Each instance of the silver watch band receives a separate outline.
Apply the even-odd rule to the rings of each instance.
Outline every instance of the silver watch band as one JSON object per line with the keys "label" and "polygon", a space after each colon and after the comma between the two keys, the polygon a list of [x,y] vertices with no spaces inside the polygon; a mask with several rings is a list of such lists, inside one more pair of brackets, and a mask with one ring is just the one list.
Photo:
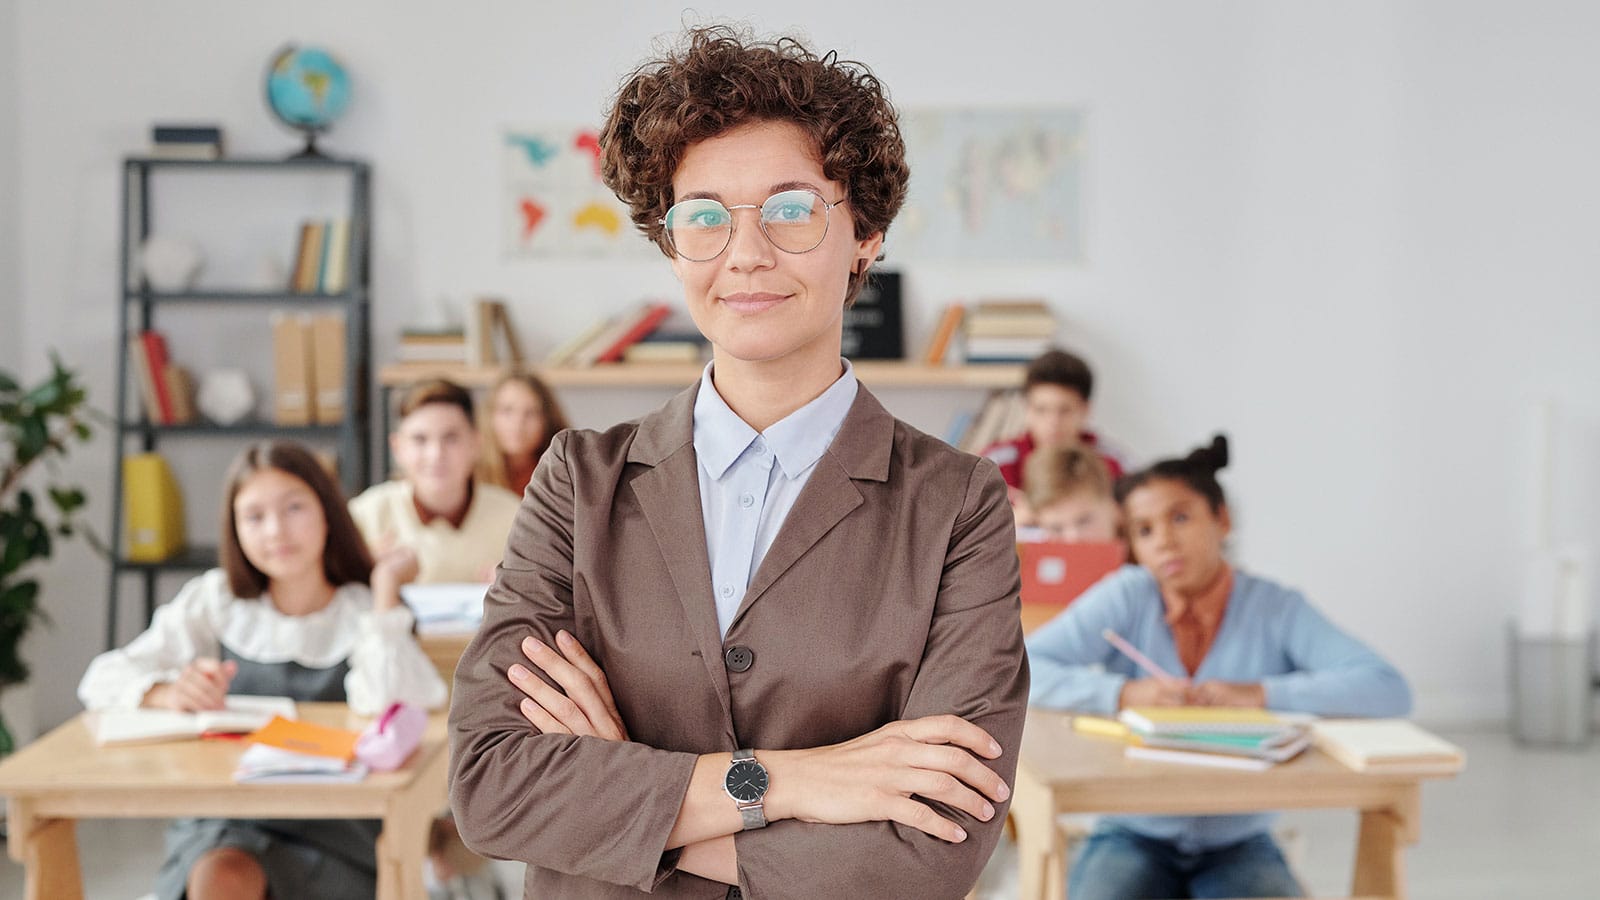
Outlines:
{"label": "silver watch band", "polygon": [[[767,827],[768,822],[764,812],[764,803],[760,801],[747,804],[736,802],[736,807],[741,814],[743,829],[747,830]],[[732,754],[730,763],[737,763],[743,761],[756,762],[753,749],[738,749]]]}

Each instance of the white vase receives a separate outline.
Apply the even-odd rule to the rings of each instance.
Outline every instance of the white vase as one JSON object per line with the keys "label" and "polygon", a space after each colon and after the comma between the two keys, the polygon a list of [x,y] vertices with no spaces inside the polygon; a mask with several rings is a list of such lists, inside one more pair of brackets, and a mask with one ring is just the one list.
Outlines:
{"label": "white vase", "polygon": [[204,261],[203,253],[198,245],[191,241],[176,237],[156,234],[147,238],[141,247],[139,257],[139,268],[151,289],[160,292],[181,292],[192,288]]}
{"label": "white vase", "polygon": [[239,369],[224,368],[208,371],[202,376],[197,397],[197,405],[200,411],[208,420],[221,425],[231,425],[243,420],[253,412],[255,405],[255,394],[246,372]]}

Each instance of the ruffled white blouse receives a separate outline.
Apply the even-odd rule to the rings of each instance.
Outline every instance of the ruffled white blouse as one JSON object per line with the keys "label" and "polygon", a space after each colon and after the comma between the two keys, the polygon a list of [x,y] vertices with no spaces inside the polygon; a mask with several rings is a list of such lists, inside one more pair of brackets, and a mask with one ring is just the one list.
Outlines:
{"label": "ruffled white blouse", "polygon": [[153,685],[176,680],[188,663],[200,657],[218,658],[223,647],[238,657],[266,664],[293,662],[309,668],[328,668],[348,660],[345,688],[348,704],[355,713],[372,716],[398,700],[429,709],[441,708],[447,697],[447,685],[412,637],[413,615],[403,606],[379,613],[372,610],[372,595],[367,585],[351,583],[338,588],[327,607],[304,616],[280,613],[267,594],[249,600],[233,597],[224,571],[215,568],[190,580],[171,602],[158,608],[148,629],[124,647],[101,654],[90,663],[77,692],[86,709],[135,708]]}

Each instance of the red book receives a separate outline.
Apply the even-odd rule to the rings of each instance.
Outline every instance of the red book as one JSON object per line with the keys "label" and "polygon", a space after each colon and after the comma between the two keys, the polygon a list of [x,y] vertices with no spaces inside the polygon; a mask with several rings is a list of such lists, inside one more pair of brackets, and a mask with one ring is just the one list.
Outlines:
{"label": "red book", "polygon": [[150,380],[154,388],[157,404],[161,413],[159,424],[166,425],[174,424],[176,420],[172,398],[165,374],[170,360],[166,344],[162,335],[154,330],[144,330],[141,335],[145,348],[145,361],[149,368]]}
{"label": "red book", "polygon": [[663,303],[650,304],[621,335],[617,340],[597,357],[596,363],[620,362],[626,349],[646,337],[660,325],[671,313],[673,306]]}

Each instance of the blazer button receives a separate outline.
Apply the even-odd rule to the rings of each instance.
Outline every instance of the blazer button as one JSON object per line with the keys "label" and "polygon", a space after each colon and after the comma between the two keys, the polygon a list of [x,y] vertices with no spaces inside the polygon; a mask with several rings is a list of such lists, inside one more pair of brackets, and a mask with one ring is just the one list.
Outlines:
{"label": "blazer button", "polygon": [[743,646],[735,645],[725,650],[724,659],[726,667],[733,672],[740,673],[747,671],[753,665],[754,655],[752,650]]}
{"label": "blazer button", "polygon": [[737,886],[731,886],[726,896],[726,900],[743,900],[742,890]]}

